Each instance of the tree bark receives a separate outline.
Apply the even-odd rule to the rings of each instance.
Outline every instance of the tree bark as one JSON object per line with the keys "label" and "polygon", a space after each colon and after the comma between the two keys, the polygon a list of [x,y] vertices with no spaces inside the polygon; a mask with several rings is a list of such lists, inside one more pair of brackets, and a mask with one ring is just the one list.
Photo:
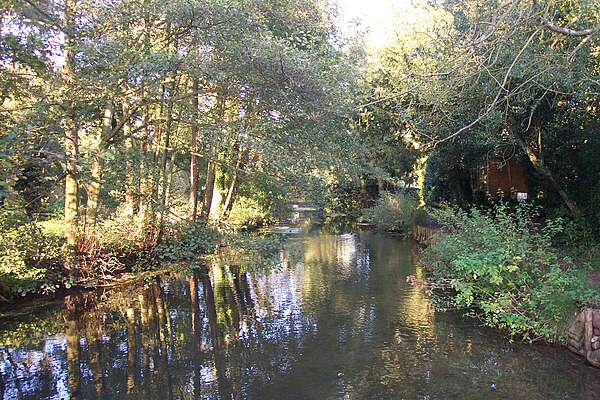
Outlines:
{"label": "tree bark", "polygon": [[568,209],[575,215],[580,215],[580,210],[574,201],[559,182],[558,178],[554,174],[546,165],[543,158],[537,154],[533,147],[528,144],[515,133],[514,137],[517,143],[526,154],[537,172],[546,178],[553,188],[558,192]]}
{"label": "tree bark", "polygon": [[229,187],[223,206],[223,216],[226,220],[232,209],[235,195],[237,188],[238,175],[243,167],[243,159],[245,155],[245,151],[241,149],[238,144],[238,156],[235,167],[234,171],[233,171]]}
{"label": "tree bark", "polygon": [[[151,167],[153,159],[152,154],[152,140],[149,128],[149,108],[146,104],[143,108],[142,113],[143,138],[141,140],[141,146],[142,158],[140,166],[140,195],[138,211],[138,218],[140,226],[147,236],[153,223],[152,203],[153,195],[153,186],[152,171]],[[144,88],[142,88],[142,98],[145,94]]]}
{"label": "tree bark", "polygon": [[135,210],[135,193],[134,188],[136,180],[135,177],[135,164],[133,154],[133,141],[131,129],[131,126],[128,120],[130,115],[130,105],[126,99],[122,104],[123,118],[127,119],[123,125],[123,132],[126,150],[127,158],[125,197],[124,217],[132,217]]}
{"label": "tree bark", "polygon": [[[100,199],[104,162],[100,154],[95,154],[91,171],[91,180],[88,186],[88,195],[86,207],[86,212],[84,230],[87,233],[88,228],[94,229],[97,221],[98,212],[100,204]],[[114,112],[114,105],[111,99],[109,100],[104,111],[102,122],[102,131],[98,142],[97,151],[99,153],[105,150],[107,146],[107,141],[112,133],[112,123]]]}
{"label": "tree bark", "polygon": [[[201,214],[202,219],[208,220],[211,210],[214,191],[217,167],[217,163],[219,156],[219,142],[220,138],[213,133],[212,140],[210,144],[210,154],[207,166],[204,195]],[[217,126],[223,126],[225,119],[225,104],[226,100],[224,94],[219,94],[217,98]]]}
{"label": "tree bark", "polygon": [[198,109],[199,103],[198,99],[199,93],[199,83],[198,78],[194,78],[192,85],[192,108],[191,145],[190,179],[190,217],[191,221],[196,221],[197,215],[199,180],[199,146],[198,139],[199,129],[198,122],[199,114]]}
{"label": "tree bark", "polygon": [[[65,266],[67,270],[73,270],[76,262],[78,233],[78,162],[79,143],[78,130],[76,122],[76,110],[72,99],[68,98],[65,102],[65,125],[64,129],[65,141],[65,163],[66,167],[64,208],[65,230]],[[65,0],[64,7],[65,29],[65,64],[62,70],[65,81],[66,92],[70,93],[74,85],[73,69],[74,63],[73,45],[75,40],[73,30],[75,18],[75,5],[73,0]]]}
{"label": "tree bark", "polygon": [[171,132],[173,125],[173,109],[174,105],[172,99],[175,93],[176,87],[176,74],[174,74],[172,83],[170,86],[170,98],[167,105],[165,119],[166,119],[164,133],[164,147],[161,156],[160,173],[161,171],[161,185],[160,202],[163,207],[166,203],[166,198],[168,190],[168,169],[167,165],[170,158]]}
{"label": "tree bark", "polygon": [[206,220],[209,218],[210,212],[212,206],[212,202],[214,191],[216,172],[216,163],[210,160],[207,167],[207,173],[205,183],[204,199],[203,200],[201,214],[201,218]]}

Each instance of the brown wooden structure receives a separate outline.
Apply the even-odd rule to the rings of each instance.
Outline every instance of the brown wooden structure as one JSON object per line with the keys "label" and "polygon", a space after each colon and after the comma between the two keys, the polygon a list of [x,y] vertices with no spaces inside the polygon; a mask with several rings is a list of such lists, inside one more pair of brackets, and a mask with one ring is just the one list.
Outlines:
{"label": "brown wooden structure", "polygon": [[506,160],[500,157],[492,157],[487,160],[485,165],[481,166],[476,172],[474,183],[474,187],[484,189],[495,199],[499,199],[502,197],[510,197],[516,199],[527,199],[527,189],[523,166],[517,161],[513,159]]}

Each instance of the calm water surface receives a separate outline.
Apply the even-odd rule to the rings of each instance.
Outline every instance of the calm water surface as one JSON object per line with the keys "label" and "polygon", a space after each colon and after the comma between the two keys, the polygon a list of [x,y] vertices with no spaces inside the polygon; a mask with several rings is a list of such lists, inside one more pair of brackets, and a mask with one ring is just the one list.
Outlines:
{"label": "calm water surface", "polygon": [[600,399],[600,370],[586,366],[582,360],[559,348],[511,343],[492,331],[452,314],[434,312],[426,296],[406,283],[406,275],[421,273],[413,261],[412,246],[395,238],[373,234],[319,235],[294,238],[297,252],[281,252],[282,265],[272,272],[250,273],[251,267],[218,264],[191,272],[177,273],[111,290],[68,296],[64,301],[34,311],[0,318],[0,399],[95,399],[521,399]]}

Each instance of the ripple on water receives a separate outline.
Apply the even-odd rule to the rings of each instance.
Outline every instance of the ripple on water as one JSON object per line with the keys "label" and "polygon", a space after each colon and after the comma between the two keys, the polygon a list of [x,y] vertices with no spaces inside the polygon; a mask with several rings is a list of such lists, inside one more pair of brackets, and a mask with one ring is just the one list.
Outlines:
{"label": "ripple on water", "polygon": [[73,297],[61,307],[50,309],[33,317],[17,317],[0,320],[0,399],[68,398],[79,389],[80,398],[124,398],[289,399],[593,399],[600,397],[600,370],[593,369],[563,349],[509,342],[505,337],[455,313],[435,313],[426,295],[406,283],[406,276],[420,272],[413,262],[411,245],[394,238],[372,234],[355,234],[342,237],[334,235],[307,236],[296,242],[299,256],[282,262],[283,267],[271,273],[252,274],[235,271],[235,267],[214,265],[209,271],[166,277],[102,293]]}

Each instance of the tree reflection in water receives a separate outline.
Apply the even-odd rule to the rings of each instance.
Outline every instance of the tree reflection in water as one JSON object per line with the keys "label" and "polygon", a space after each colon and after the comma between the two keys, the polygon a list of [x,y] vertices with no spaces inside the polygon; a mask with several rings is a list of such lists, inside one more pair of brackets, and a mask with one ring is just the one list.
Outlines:
{"label": "tree reflection in water", "polygon": [[282,250],[279,270],[250,273],[251,266],[229,258],[125,287],[69,295],[60,305],[44,307],[31,314],[0,319],[0,399],[77,398],[183,399],[374,398],[481,398],[483,392],[488,398],[593,398],[599,391],[599,373],[582,365],[568,368],[570,356],[558,349],[543,348],[507,343],[505,339],[453,316],[434,313],[427,298],[405,282],[407,274],[421,273],[413,263],[411,246],[389,237],[374,235],[320,235],[296,240],[299,250],[294,257]]}

